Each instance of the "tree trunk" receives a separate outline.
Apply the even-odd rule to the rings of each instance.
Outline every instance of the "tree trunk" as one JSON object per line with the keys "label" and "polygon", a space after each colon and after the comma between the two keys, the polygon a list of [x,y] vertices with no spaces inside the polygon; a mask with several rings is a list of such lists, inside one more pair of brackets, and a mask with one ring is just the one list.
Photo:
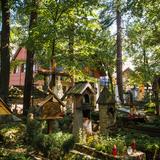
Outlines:
{"label": "tree trunk", "polygon": [[[56,70],[56,63],[55,52],[55,48],[56,42],[54,38],[52,44],[52,49],[51,62],[50,61],[51,65],[51,70],[55,72]],[[54,88],[56,84],[55,85],[56,81],[56,75],[55,74],[53,75],[52,73],[51,78],[51,80],[49,85],[52,90],[54,89],[52,88]]]}
{"label": "tree trunk", "polygon": [[146,52],[144,48],[143,51],[143,58],[144,70],[143,75],[144,73],[144,86],[147,82],[147,75],[146,62],[147,57],[146,56]]}
{"label": "tree trunk", "polygon": [[117,20],[117,43],[116,41],[117,45],[117,79],[118,91],[121,102],[123,103],[123,88],[122,73],[122,40],[121,31],[122,33],[121,24],[121,0],[117,0],[117,5],[116,14],[117,18],[116,16]]}
{"label": "tree trunk", "polygon": [[154,93],[155,97],[155,100],[156,112],[157,115],[160,115],[160,111],[159,100],[159,95],[158,91]]}
{"label": "tree trunk", "polygon": [[[35,53],[33,49],[30,49],[28,46],[27,51],[26,69],[25,80],[24,92],[23,107],[24,105],[23,113],[26,117],[27,116],[29,109],[29,108],[31,104],[31,94],[32,90],[33,76],[33,69],[34,57],[34,53]],[[32,10],[30,15],[29,30],[29,37],[31,36],[30,33],[31,35],[31,30],[35,27],[37,19],[37,12],[35,8],[34,10]],[[36,8],[37,8],[38,4],[38,0],[33,0],[32,2],[32,6]],[[31,47],[34,48],[34,47],[35,46]]]}
{"label": "tree trunk", "polygon": [[6,102],[7,102],[8,98],[9,85],[10,67],[10,61],[9,46],[10,28],[10,18],[9,1],[7,0],[1,0],[2,19],[2,24],[1,41],[1,65],[0,82],[0,95],[2,99]]}
{"label": "tree trunk", "polygon": [[[74,30],[75,30],[74,26],[74,22],[72,22],[72,23],[69,27],[69,35],[68,50],[69,54],[73,59],[72,58],[73,62],[74,63],[75,63],[74,52]],[[72,85],[76,84],[75,83],[75,70],[73,70],[73,84]]]}

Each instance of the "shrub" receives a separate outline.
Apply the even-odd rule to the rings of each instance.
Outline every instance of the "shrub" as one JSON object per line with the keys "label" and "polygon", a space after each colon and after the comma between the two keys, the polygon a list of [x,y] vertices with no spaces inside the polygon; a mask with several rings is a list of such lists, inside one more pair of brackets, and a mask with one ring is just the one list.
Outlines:
{"label": "shrub", "polygon": [[62,157],[66,151],[67,153],[71,147],[73,147],[74,142],[73,139],[72,135],[68,133],[57,132],[50,134],[44,134],[43,131],[43,123],[34,119],[30,120],[32,121],[28,121],[27,126],[27,138],[31,145],[37,149],[41,151],[46,155],[44,156],[48,156],[48,158],[52,160],[59,159],[61,155]]}
{"label": "shrub", "polygon": [[33,146],[44,153],[46,157],[47,155],[50,160],[58,159],[62,156],[67,152],[69,152],[70,148],[72,148],[74,143],[72,135],[68,133],[56,132],[58,133],[47,134],[49,135],[43,134],[41,133],[34,137],[33,140]]}
{"label": "shrub", "polygon": [[114,138],[110,137],[98,136],[93,136],[89,137],[86,143],[87,145],[96,149],[96,150],[105,152],[109,154],[112,154],[112,150],[114,145],[118,146],[117,147],[118,154],[121,155],[123,154],[126,148],[125,146],[126,146],[125,140],[124,137],[120,136],[118,136]]}
{"label": "shrub", "polygon": [[16,123],[18,124],[9,124],[4,127],[0,130],[0,134],[3,138],[3,141],[5,145],[15,144],[16,142],[16,145],[18,141],[18,144],[21,143],[24,137],[23,132],[24,134],[25,129],[25,125],[21,123]]}
{"label": "shrub", "polygon": [[131,130],[130,131],[126,133],[125,131],[122,131],[118,134],[123,135],[124,135],[127,146],[131,145],[132,138],[133,139],[137,140],[136,141],[136,146],[137,150],[139,150],[143,151],[147,153],[148,152],[152,153],[152,155],[157,156],[160,152],[160,138],[158,137],[151,137],[145,134],[136,133],[135,131]]}
{"label": "shrub", "polygon": [[8,156],[5,156],[5,160],[31,160],[31,158],[27,157],[25,154],[21,153],[18,153],[14,154],[8,154]]}

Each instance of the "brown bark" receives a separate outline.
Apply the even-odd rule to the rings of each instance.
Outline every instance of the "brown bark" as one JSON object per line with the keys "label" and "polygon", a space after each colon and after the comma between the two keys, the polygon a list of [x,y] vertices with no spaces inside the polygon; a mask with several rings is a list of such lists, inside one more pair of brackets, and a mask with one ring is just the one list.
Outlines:
{"label": "brown bark", "polygon": [[[33,71],[34,55],[35,53],[33,49],[31,50],[28,46],[27,51],[27,55],[26,66],[25,83],[24,88],[24,92],[23,107],[24,105],[23,114],[26,116],[28,114],[29,108],[31,104],[31,95],[33,79]],[[29,37],[30,35],[31,30],[35,27],[37,19],[37,11],[36,9],[38,5],[38,0],[34,0],[32,1],[32,5],[34,8],[31,12],[30,16],[29,29]],[[33,47],[34,49],[34,46]]]}
{"label": "brown bark", "polygon": [[[74,26],[74,22],[72,22],[72,23],[69,27],[69,33],[70,31],[69,36],[68,49],[69,47],[68,51],[71,57],[73,57],[73,59],[72,59],[75,64],[74,51],[74,30],[75,30]],[[73,82],[72,85],[76,84],[75,83],[75,70],[73,73],[73,80],[72,78]]]}
{"label": "brown bark", "polygon": [[155,99],[156,113],[158,115],[160,115],[160,111],[159,100],[159,95],[158,91],[154,93]]}
{"label": "brown bark", "polygon": [[6,103],[8,98],[9,84],[10,66],[10,61],[9,46],[10,28],[10,16],[9,5],[9,1],[7,0],[1,0],[2,19],[2,24],[1,41],[1,62],[0,83],[0,95],[2,99],[3,99]]}
{"label": "brown bark", "polygon": [[121,10],[120,6],[121,0],[117,0],[117,8],[116,12],[117,20],[117,81],[119,96],[122,103],[123,103],[123,88],[122,73],[122,38],[121,31],[122,33],[121,24]]}
{"label": "brown bark", "polygon": [[160,115],[160,108],[159,97],[160,83],[160,77],[156,75],[154,78],[152,86],[153,96],[154,94],[154,100],[156,112],[157,115]]}
{"label": "brown bark", "polygon": [[[52,49],[51,62],[50,61],[51,65],[51,69],[55,74],[56,68],[56,64],[55,51],[55,47],[56,43],[55,38],[52,43]],[[56,75],[54,74],[51,75],[51,80],[49,86],[52,90],[56,84],[55,85],[56,81]]]}

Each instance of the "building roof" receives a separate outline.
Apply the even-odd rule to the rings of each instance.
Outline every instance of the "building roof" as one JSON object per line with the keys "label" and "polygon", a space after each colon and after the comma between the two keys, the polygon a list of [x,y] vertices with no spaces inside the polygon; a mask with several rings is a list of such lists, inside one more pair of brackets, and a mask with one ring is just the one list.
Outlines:
{"label": "building roof", "polygon": [[21,48],[18,48],[12,59],[13,60],[26,61],[27,53],[27,49],[25,48],[19,47]]}
{"label": "building roof", "polygon": [[112,104],[116,103],[115,102],[115,100],[113,96],[107,87],[108,86],[104,86],[104,87],[101,93],[100,94],[99,99],[98,97],[97,103],[101,105]]}
{"label": "building roof", "polygon": [[41,114],[39,116],[40,119],[48,120],[51,119],[58,119],[63,118],[64,114],[61,110],[60,104],[57,102],[50,101],[48,102],[43,106],[41,108]]}
{"label": "building roof", "polygon": [[72,87],[68,90],[66,94],[69,95],[77,95],[75,94],[79,95],[82,95],[86,89],[88,89],[92,92],[90,93],[96,94],[95,90],[93,88],[89,82],[79,82],[77,83]]}
{"label": "building roof", "polygon": [[6,103],[0,98],[0,115],[11,115],[12,113]]}
{"label": "building roof", "polygon": [[50,91],[51,95],[48,95],[44,100],[37,104],[39,107],[43,106],[44,105],[48,102],[52,100],[53,100],[53,98],[61,105],[64,107],[65,107],[65,104],[61,101],[62,100],[57,97],[59,96],[56,96],[49,88],[49,93]]}
{"label": "building roof", "polygon": [[[48,95],[44,100],[39,103],[38,102],[38,106],[42,109],[40,109],[40,113],[39,118],[42,119],[56,119],[63,118],[63,113],[61,109],[61,104],[64,107],[65,106],[63,102],[53,93],[50,93],[53,95]],[[54,100],[53,102],[53,98],[57,101],[55,102]]]}

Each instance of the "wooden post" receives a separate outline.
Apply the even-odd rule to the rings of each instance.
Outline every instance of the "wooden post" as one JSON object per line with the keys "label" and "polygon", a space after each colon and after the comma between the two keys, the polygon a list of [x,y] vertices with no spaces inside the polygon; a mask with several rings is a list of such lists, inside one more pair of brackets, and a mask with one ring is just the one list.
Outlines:
{"label": "wooden post", "polygon": [[49,135],[52,131],[51,124],[51,120],[47,120],[47,132]]}

